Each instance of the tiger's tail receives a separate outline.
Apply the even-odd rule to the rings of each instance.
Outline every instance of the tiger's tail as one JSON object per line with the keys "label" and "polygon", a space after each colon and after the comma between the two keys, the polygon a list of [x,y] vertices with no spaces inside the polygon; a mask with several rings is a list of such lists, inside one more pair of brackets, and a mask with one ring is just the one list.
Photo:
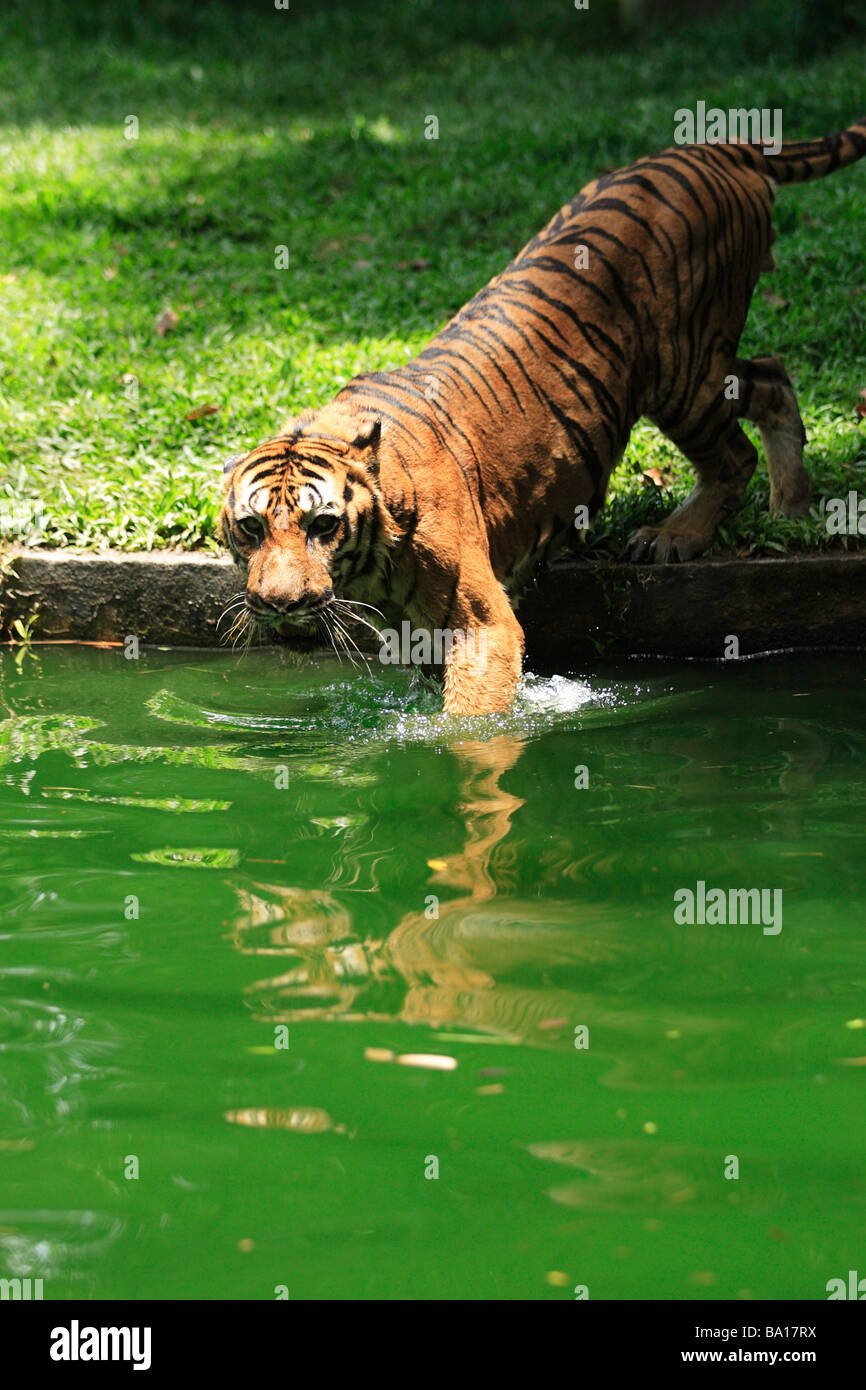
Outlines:
{"label": "tiger's tail", "polygon": [[844,130],[819,140],[784,143],[777,154],[771,154],[764,150],[764,156],[770,167],[771,175],[778,184],[797,183],[823,177],[866,156],[866,115]]}

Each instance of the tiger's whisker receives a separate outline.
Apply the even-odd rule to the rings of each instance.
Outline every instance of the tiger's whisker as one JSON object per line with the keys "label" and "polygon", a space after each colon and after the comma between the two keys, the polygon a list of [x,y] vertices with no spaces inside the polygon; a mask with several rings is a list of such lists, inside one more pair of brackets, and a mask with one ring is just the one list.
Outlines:
{"label": "tiger's whisker", "polygon": [[345,619],[353,621],[367,628],[382,642],[385,640],[383,634],[372,624],[367,619],[360,615],[346,610],[344,606],[347,601],[340,599],[336,599],[331,602],[337,606],[338,610]]}
{"label": "tiger's whisker", "polygon": [[357,666],[349,646],[349,641],[360,656],[361,654],[357,646],[346,631],[335,615],[331,615],[335,630],[339,634],[342,646],[346,653],[346,655],[352,665]]}
{"label": "tiger's whisker", "polygon": [[374,613],[384,621],[386,621],[383,613],[373,605],[364,603],[358,600],[352,600],[342,597],[338,600],[342,604],[351,607],[362,607]]}
{"label": "tiger's whisker", "polygon": [[242,592],[233,596],[224,607],[217,621],[215,630],[218,635],[222,623],[233,610],[236,610],[245,603],[246,597],[245,593]]}
{"label": "tiger's whisker", "polygon": [[337,646],[333,630],[324,612],[315,615],[315,623],[316,627],[324,631],[337,658],[340,659],[340,653]]}
{"label": "tiger's whisker", "polygon": [[332,603],[326,611],[335,633],[339,638],[341,648],[346,654],[352,665],[357,668],[358,664],[352,655],[353,648],[367,668],[369,675],[369,667],[367,659],[341,621]]}

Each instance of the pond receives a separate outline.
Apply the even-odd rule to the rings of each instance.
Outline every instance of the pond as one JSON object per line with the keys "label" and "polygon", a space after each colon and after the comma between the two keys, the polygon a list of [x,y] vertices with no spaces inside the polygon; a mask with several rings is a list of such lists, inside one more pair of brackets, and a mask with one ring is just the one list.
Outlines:
{"label": "pond", "polygon": [[399,668],[356,669],[275,649],[246,653],[100,650],[45,646],[0,657],[0,1274],[43,1279],[45,1299],[238,1298],[825,1299],[827,1282],[863,1265],[866,1052],[864,682],[862,658],[780,657],[722,665],[638,661],[525,679],[513,714],[472,722],[440,717],[437,696]]}

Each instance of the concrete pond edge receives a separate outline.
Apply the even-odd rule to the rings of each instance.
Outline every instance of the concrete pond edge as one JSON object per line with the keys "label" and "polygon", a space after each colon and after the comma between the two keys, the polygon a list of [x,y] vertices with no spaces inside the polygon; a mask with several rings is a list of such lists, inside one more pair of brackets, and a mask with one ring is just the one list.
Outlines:
{"label": "concrete pond edge", "polygon": [[[740,657],[776,650],[866,649],[866,553],[835,552],[776,559],[710,559],[659,567],[567,560],[552,564],[523,595],[518,610],[527,638],[527,658],[535,668],[566,669],[575,661],[609,654],[722,659],[731,635],[737,637]],[[223,645],[216,628],[227,603],[243,589],[243,578],[229,558],[194,552],[78,552],[63,550],[18,549],[0,556],[0,639],[14,638],[13,621],[29,624],[33,641],[118,642],[133,634],[143,646],[216,647]]]}

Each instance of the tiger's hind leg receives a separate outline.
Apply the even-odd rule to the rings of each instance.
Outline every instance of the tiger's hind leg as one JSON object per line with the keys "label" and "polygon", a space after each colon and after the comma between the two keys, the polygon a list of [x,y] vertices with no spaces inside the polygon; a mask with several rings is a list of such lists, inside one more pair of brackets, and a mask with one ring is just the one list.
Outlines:
{"label": "tiger's hind leg", "polygon": [[716,398],[718,409],[705,396],[696,403],[702,410],[697,427],[690,425],[697,413],[693,406],[689,419],[674,426],[658,420],[659,426],[693,464],[699,476],[696,487],[660,528],[643,527],[629,537],[628,558],[639,564],[688,560],[709,546],[718,523],[738,508],[757,461],[757,453],[738,422],[745,418],[758,425],[768,464],[771,510],[791,518],[808,514],[811,485],[803,464],[805,433],[792,384],[779,358],[769,358],[735,359],[728,377],[737,377],[739,398],[732,400]]}
{"label": "tiger's hind leg", "polygon": [[695,466],[699,481],[684,502],[676,508],[660,527],[642,527],[629,537],[627,557],[635,563],[660,563],[689,560],[709,547],[719,522],[741,505],[745,489],[757,463],[757,451],[739,424],[735,402],[721,401],[718,409],[706,409],[706,400],[696,428],[688,421],[675,427],[659,426]]}
{"label": "tiger's hind leg", "polygon": [[803,453],[806,437],[792,384],[779,358],[767,357],[748,360],[737,359],[734,367],[739,380],[740,397],[738,413],[758,426],[766,456],[770,483],[770,510],[790,518],[808,514],[811,491],[810,480],[803,466]]}

